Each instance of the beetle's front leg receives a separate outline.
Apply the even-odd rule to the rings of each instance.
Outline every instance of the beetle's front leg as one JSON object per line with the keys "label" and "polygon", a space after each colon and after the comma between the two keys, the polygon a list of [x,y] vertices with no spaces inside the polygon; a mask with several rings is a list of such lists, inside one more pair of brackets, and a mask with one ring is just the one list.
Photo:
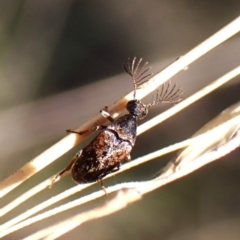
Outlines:
{"label": "beetle's front leg", "polygon": [[107,128],[107,126],[101,125],[100,126],[96,126],[90,129],[82,131],[75,131],[70,129],[66,130],[68,134],[69,133],[73,133],[77,134],[82,135],[86,133],[90,133],[98,130],[103,130]]}
{"label": "beetle's front leg", "polygon": [[[73,133],[77,134],[82,135],[86,133],[89,133],[100,130],[103,130],[107,128],[108,127],[103,125],[99,125],[94,127],[93,128],[82,131],[75,131],[70,129],[66,130],[68,134],[69,133]],[[110,122],[114,122],[114,119],[113,119],[108,111],[108,107],[106,106],[104,109],[100,110],[101,115],[105,118],[109,120]]]}
{"label": "beetle's front leg", "polygon": [[114,119],[113,119],[108,111],[108,107],[106,106],[105,105],[104,109],[100,110],[101,115],[109,120],[111,123],[114,122]]}

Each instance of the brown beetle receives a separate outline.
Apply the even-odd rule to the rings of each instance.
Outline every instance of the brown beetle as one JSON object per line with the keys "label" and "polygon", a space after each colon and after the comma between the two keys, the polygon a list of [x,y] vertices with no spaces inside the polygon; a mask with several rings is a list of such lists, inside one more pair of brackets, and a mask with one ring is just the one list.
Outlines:
{"label": "brown beetle", "polygon": [[91,129],[80,132],[69,130],[66,131],[70,133],[82,134],[99,130],[101,131],[88,145],[78,152],[67,167],[55,176],[52,183],[53,183],[66,172],[71,170],[73,180],[77,183],[89,183],[97,181],[99,180],[103,189],[102,179],[109,174],[118,171],[123,160],[131,160],[130,154],[135,143],[137,134],[137,121],[144,118],[148,113],[149,108],[160,103],[178,103],[181,99],[182,92],[181,88],[177,88],[175,84],[172,87],[170,82],[163,84],[154,96],[152,103],[144,105],[141,101],[136,99],[136,93],[141,84],[148,80],[151,75],[149,72],[150,69],[147,62],[141,66],[142,58],[136,63],[136,57],[134,57],[132,61],[128,60],[127,65],[124,65],[124,69],[131,77],[133,82],[134,88],[133,100],[131,100],[127,103],[126,108],[129,113],[115,120],[110,115],[106,109],[100,111],[103,116],[109,120],[110,124],[106,126],[97,126]]}

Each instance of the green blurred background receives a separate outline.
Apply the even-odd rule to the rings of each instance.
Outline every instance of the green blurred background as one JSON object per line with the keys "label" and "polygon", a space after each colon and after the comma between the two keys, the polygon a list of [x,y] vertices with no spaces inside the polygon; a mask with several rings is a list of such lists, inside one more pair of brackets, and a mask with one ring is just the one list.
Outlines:
{"label": "green blurred background", "polygon": [[[0,5],[0,155],[0,181],[6,177],[66,135],[65,129],[77,127],[96,114],[101,108],[114,102],[132,89],[132,83],[122,69],[122,65],[128,57],[142,57],[153,66],[153,72],[157,72],[178,57],[184,54],[223,27],[239,15],[240,9],[240,0],[210,1],[185,0],[179,1],[159,0],[119,1],[27,0],[13,1],[1,0]],[[65,235],[59,239],[165,239],[169,240],[194,239],[201,240],[212,239],[240,239],[240,195],[239,191],[240,173],[240,152],[237,150],[225,158],[201,169],[188,176],[145,196],[142,200],[111,216],[87,223]],[[240,77],[233,81],[177,115],[139,137],[132,155],[132,159],[189,137],[202,126],[226,108],[240,99]],[[188,96],[240,64],[240,38],[238,34],[190,66],[187,71],[183,71],[173,78],[184,90],[184,97]],[[62,169],[79,148],[89,142],[88,138],[82,145],[77,147],[21,185],[1,200],[1,207],[18,196],[23,192]],[[173,154],[143,165],[104,182],[106,186],[126,181],[146,180],[151,178],[175,155]],[[70,177],[66,177],[50,190],[46,189],[1,219],[1,223],[14,216],[74,185]],[[55,217],[47,219],[6,237],[4,239],[20,239],[35,231],[74,214],[97,206],[109,200],[109,196],[96,202],[63,213]],[[151,111],[147,120],[170,106],[158,106]],[[99,189],[99,184],[83,193],[71,197],[63,203]]]}

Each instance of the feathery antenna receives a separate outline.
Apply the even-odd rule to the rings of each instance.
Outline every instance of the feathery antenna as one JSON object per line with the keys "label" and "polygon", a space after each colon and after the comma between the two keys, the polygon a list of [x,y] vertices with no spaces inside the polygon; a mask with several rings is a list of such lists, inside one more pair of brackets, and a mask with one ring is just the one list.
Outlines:
{"label": "feathery antenna", "polygon": [[149,108],[160,103],[172,103],[172,104],[180,102],[182,100],[182,96],[183,92],[181,88],[182,87],[177,87],[176,84],[171,85],[171,81],[168,81],[163,84],[162,84],[160,88],[158,88],[156,94],[154,94],[152,103],[148,105],[148,109]]}
{"label": "feathery antenna", "polygon": [[152,74],[152,73],[147,72],[152,68],[147,66],[148,64],[148,62],[144,63],[143,65],[141,64],[143,59],[141,57],[137,63],[136,62],[137,57],[134,57],[132,61],[131,61],[129,57],[126,65],[124,64],[123,66],[125,70],[131,77],[133,82],[134,90],[133,98],[136,99],[136,91],[140,86],[141,84],[145,83]]}

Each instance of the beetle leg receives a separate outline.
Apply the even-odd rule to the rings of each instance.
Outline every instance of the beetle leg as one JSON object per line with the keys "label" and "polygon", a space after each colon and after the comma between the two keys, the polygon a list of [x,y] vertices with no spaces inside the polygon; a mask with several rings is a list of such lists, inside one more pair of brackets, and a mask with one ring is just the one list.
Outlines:
{"label": "beetle leg", "polygon": [[[103,125],[99,125],[97,126],[96,126],[90,129],[82,131],[76,131],[69,129],[66,130],[68,134],[69,133],[75,133],[81,135],[86,134],[84,133],[89,133],[99,130],[103,130],[107,128],[108,127]],[[100,110],[101,115],[105,118],[109,120],[110,122],[114,122],[114,120],[111,116],[107,109],[108,109],[107,105],[106,107],[103,108],[105,109]]]}
{"label": "beetle leg", "polygon": [[131,160],[131,155],[129,153],[126,157],[126,160],[129,161]]}
{"label": "beetle leg", "polygon": [[66,130],[68,134],[69,133],[75,133],[81,135],[86,134],[84,133],[89,133],[99,130],[103,130],[107,128],[107,126],[101,125],[97,126],[96,126],[92,128],[87,130],[81,131],[77,132],[79,131],[75,131],[70,129]]}
{"label": "beetle leg", "polygon": [[105,187],[103,183],[103,180],[101,178],[99,181],[102,189],[107,197],[108,194]]}
{"label": "beetle leg", "polygon": [[113,119],[108,111],[108,107],[106,106],[105,105],[104,109],[100,110],[101,115],[109,120],[111,123],[114,122],[114,119]]}
{"label": "beetle leg", "polygon": [[117,165],[113,166],[111,166],[113,167],[108,170],[108,173],[112,173],[116,172],[120,170],[120,165],[122,164],[118,163]]}
{"label": "beetle leg", "polygon": [[[110,171],[107,173],[113,173],[119,171],[120,167],[120,163],[112,167],[113,168],[108,170]],[[105,193],[105,195],[109,195],[108,194],[104,185],[103,182],[102,178],[98,180],[100,183],[102,189]]]}
{"label": "beetle leg", "polygon": [[71,171],[72,167],[77,159],[78,159],[81,154],[82,151],[81,151],[77,153],[72,159],[65,169],[64,169],[56,175],[54,176],[50,185],[49,188],[51,188],[54,183],[58,181],[64,176],[66,175]]}

